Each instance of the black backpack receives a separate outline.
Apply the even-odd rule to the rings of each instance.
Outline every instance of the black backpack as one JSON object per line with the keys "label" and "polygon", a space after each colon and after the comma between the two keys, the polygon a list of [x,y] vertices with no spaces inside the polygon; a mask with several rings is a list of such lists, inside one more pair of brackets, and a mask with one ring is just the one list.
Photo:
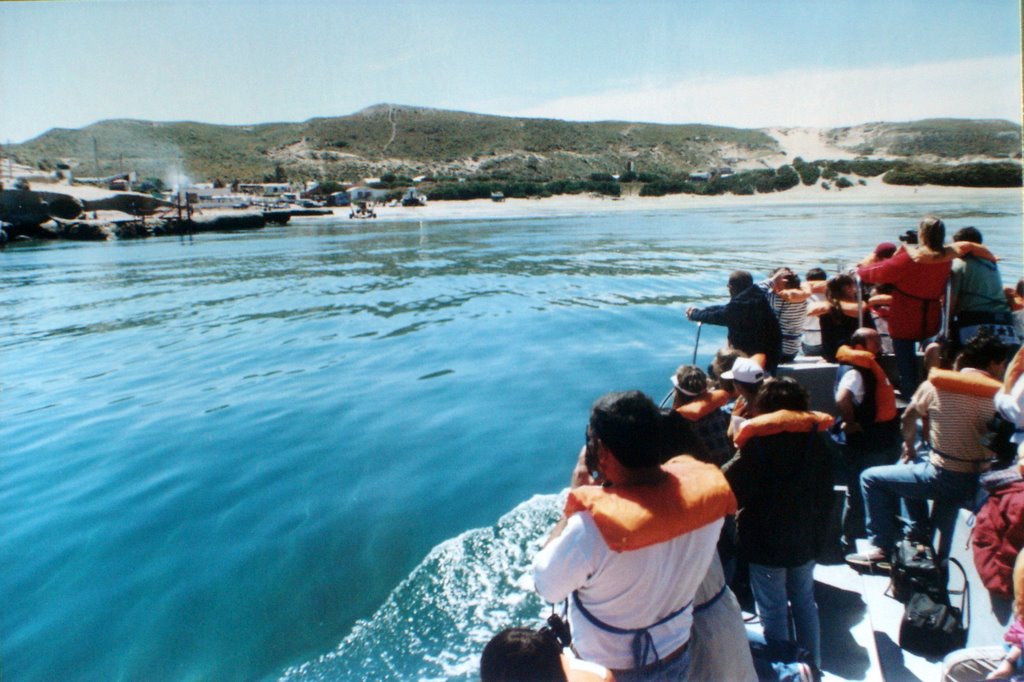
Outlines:
{"label": "black backpack", "polygon": [[933,601],[940,603],[948,603],[948,596],[946,588],[946,576],[938,564],[933,549],[927,544],[914,542],[904,539],[897,543],[892,553],[890,575],[890,595],[902,603],[907,604],[915,592],[927,594]]}
{"label": "black backpack", "polygon": [[967,638],[967,628],[965,624],[965,609],[969,608],[968,596],[969,587],[963,566],[955,559],[950,558],[950,563],[958,567],[964,578],[960,607],[949,605],[948,592],[944,602],[936,602],[925,592],[913,592],[907,604],[899,632],[899,644],[902,649],[917,655],[939,657],[965,646]]}

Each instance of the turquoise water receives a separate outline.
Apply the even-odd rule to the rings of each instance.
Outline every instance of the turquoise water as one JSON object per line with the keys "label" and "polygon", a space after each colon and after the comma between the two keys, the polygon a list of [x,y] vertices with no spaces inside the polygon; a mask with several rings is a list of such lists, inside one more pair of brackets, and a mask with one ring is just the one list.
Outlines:
{"label": "turquoise water", "polygon": [[[605,391],[639,387],[660,399],[674,366],[692,357],[696,328],[683,318],[685,307],[722,301],[728,271],[741,266],[760,276],[776,265],[834,268],[857,259],[934,210],[954,229],[973,223],[1002,257],[1004,282],[1021,276],[1021,209],[1018,197],[984,201],[954,196],[945,205],[765,206],[453,222],[301,221],[287,227],[247,233],[97,244],[17,245],[0,254],[0,374],[3,415],[0,422],[0,666],[10,680],[472,679],[479,650],[496,628],[537,617],[543,608],[522,579],[536,540],[550,524],[579,446],[590,402]],[[703,363],[724,340],[724,330],[705,327],[698,348]]]}

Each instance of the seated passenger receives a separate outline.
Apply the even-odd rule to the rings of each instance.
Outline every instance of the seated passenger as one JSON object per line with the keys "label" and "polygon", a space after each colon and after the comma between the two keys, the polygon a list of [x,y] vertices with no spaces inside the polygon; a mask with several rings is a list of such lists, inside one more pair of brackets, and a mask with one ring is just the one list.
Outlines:
{"label": "seated passenger", "polygon": [[[868,468],[861,476],[862,493],[865,501],[869,547],[866,553],[847,555],[847,562],[856,568],[863,569],[886,563],[898,537],[896,521],[902,499],[905,503],[913,526],[909,536],[931,543],[933,530],[940,531],[941,540],[936,553],[942,558],[948,557],[951,533],[960,505],[972,503],[976,493],[979,474],[990,469],[991,454],[980,442],[995,411],[993,399],[1002,385],[1000,380],[1006,366],[1006,347],[993,337],[983,335],[971,340],[964,348],[957,360],[958,371],[934,369],[916,391],[902,418],[903,453],[899,464]],[[917,462],[915,445],[919,419],[925,424],[931,453],[927,460]],[[934,529],[929,521],[928,500],[934,500]]]}
{"label": "seated passenger", "polygon": [[894,389],[877,360],[881,347],[880,335],[874,329],[860,328],[851,336],[850,346],[841,346],[836,354],[840,365],[836,375],[834,394],[839,417],[833,431],[843,462],[843,480],[848,488],[842,513],[843,544],[851,551],[855,550],[854,539],[865,537],[864,516],[864,503],[859,484],[860,474],[869,467],[894,463],[900,454],[899,429]]}
{"label": "seated passenger", "polygon": [[1004,636],[1005,644],[970,648],[955,651],[946,656],[943,662],[942,682],[975,682],[980,680],[1019,679],[1024,676],[1024,660],[1021,655],[1024,644],[1024,553],[1019,553],[1013,571],[1015,599],[1011,624]]}

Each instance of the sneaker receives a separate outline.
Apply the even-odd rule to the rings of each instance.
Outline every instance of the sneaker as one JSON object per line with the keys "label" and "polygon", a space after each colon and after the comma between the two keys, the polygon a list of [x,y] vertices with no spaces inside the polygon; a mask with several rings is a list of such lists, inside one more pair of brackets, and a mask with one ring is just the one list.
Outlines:
{"label": "sneaker", "polygon": [[890,560],[886,551],[878,547],[871,546],[863,553],[856,553],[850,554],[845,557],[845,561],[850,567],[859,572],[888,572],[891,568]]}

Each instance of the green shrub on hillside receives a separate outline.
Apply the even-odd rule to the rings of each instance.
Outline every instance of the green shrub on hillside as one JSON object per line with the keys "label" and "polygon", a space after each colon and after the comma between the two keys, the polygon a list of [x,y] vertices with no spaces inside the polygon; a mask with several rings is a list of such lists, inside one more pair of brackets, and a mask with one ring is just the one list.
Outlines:
{"label": "green shrub on hillside", "polygon": [[912,164],[890,170],[883,177],[883,182],[896,185],[914,185],[931,184],[947,186],[978,187],[1022,187],[1022,168],[1020,164],[1009,162],[998,163],[973,163],[950,166]]}

